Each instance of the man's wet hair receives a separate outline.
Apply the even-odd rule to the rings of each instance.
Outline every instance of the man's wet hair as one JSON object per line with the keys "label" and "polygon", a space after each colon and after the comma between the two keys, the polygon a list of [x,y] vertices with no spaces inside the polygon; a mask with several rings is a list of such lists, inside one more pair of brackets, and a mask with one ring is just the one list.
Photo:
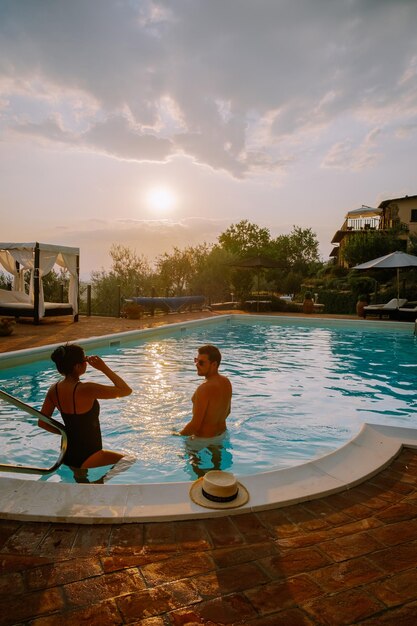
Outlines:
{"label": "man's wet hair", "polygon": [[219,366],[221,362],[221,354],[219,350],[216,346],[208,344],[198,348],[198,352],[201,356],[203,354],[208,356],[210,362],[216,362]]}
{"label": "man's wet hair", "polygon": [[66,375],[71,373],[76,365],[84,362],[85,358],[84,350],[81,346],[74,344],[67,344],[59,347],[51,354],[51,359],[55,364],[59,373],[63,375]]}

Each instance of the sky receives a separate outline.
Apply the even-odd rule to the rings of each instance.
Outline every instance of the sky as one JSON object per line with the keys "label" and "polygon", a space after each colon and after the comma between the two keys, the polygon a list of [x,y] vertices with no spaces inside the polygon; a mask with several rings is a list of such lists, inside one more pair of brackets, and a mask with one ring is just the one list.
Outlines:
{"label": "sky", "polygon": [[231,225],[245,219],[269,229],[272,237],[290,233],[293,227],[310,228],[317,234],[321,256],[326,262],[332,249],[331,240],[347,212],[365,205],[374,207],[386,199],[417,194],[417,0],[0,0],[0,241],[36,241],[80,247],[81,275],[87,278],[93,270],[109,269],[111,244],[123,244],[152,262],[162,253],[205,242],[212,243]]}

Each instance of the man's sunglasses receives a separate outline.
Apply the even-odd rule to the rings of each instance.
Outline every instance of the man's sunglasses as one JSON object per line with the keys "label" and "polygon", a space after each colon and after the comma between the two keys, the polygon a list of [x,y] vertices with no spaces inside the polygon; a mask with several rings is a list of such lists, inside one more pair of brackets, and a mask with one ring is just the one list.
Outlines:
{"label": "man's sunglasses", "polygon": [[204,364],[209,363],[209,361],[205,361],[197,358],[197,357],[195,358],[194,359],[194,363],[200,365],[198,366],[203,366]]}

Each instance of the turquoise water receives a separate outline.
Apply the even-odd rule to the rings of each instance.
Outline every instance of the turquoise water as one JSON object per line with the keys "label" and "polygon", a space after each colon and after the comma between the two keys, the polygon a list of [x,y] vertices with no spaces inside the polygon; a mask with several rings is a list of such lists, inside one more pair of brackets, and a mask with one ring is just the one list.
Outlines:
{"label": "turquoise water", "polygon": [[[216,324],[186,327],[161,337],[154,334],[146,340],[86,351],[99,354],[128,381],[135,392],[127,398],[101,402],[101,420],[104,447],[122,451],[136,459],[132,465],[118,475],[104,477],[114,483],[158,482],[192,480],[204,470],[220,467],[242,475],[295,465],[334,450],[357,434],[364,422],[415,427],[417,356],[417,343],[409,324],[387,331],[387,325],[362,323],[325,325],[281,318],[270,321],[248,322],[246,318],[235,318]],[[221,371],[231,378],[233,386],[232,412],[228,420],[229,435],[222,445],[199,451],[190,449],[185,438],[171,435],[190,419],[191,395],[201,380],[197,377],[193,360],[198,346],[209,342],[218,345],[223,355]],[[58,438],[38,428],[33,421],[20,418],[17,410],[3,402],[0,406],[0,439],[1,461],[52,465],[57,455]],[[0,385],[2,389],[39,409],[49,386],[59,378],[51,362],[46,360],[0,371]],[[63,465],[57,473],[40,479],[73,482],[74,477],[70,469]],[[89,369],[85,378],[105,382],[102,374]],[[88,480],[100,480],[104,469],[89,471]]]}

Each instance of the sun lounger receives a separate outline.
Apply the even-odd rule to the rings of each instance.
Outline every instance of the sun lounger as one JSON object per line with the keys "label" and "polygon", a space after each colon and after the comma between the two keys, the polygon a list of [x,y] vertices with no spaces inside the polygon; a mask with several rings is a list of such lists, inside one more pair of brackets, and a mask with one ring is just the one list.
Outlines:
{"label": "sun lounger", "polygon": [[417,302],[406,302],[406,306],[398,308],[398,319],[404,321],[408,321],[415,322],[417,319]]}
{"label": "sun lounger", "polygon": [[404,307],[408,299],[402,299],[392,298],[388,303],[384,304],[380,304],[368,305],[364,307],[364,317],[371,315],[378,316],[381,320],[382,316],[388,316],[390,320],[398,317],[398,312],[400,307]]}

